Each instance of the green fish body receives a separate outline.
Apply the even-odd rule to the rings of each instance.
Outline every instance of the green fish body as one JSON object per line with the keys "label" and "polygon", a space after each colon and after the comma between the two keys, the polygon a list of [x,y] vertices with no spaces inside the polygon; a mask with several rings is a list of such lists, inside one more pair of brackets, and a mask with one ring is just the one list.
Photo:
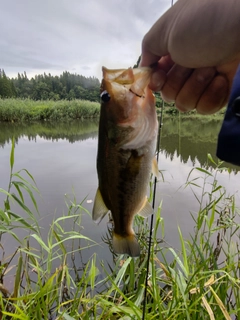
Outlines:
{"label": "green fish body", "polygon": [[[93,210],[93,220],[98,221],[110,210],[114,221],[113,244],[113,251],[120,254],[126,253],[133,257],[139,256],[140,252],[139,245],[132,227],[134,216],[137,214],[147,217],[153,213],[153,209],[147,199],[147,189],[152,169],[152,164],[155,157],[155,153],[158,124],[155,106],[155,98],[148,86],[152,70],[149,68],[143,68],[114,70],[110,70],[103,67],[103,78],[101,88],[101,99],[102,99],[100,116],[97,161],[97,168],[99,183],[99,187],[96,194]],[[157,167],[154,171],[158,172]]]}

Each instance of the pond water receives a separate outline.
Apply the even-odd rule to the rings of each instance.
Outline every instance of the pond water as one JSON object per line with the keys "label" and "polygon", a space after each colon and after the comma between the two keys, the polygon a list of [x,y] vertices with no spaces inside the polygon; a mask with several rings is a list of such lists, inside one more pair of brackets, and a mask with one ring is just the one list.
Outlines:
{"label": "pond water", "polygon": [[[25,168],[33,175],[42,196],[36,196],[40,214],[39,222],[42,227],[43,238],[47,237],[49,230],[49,226],[54,219],[62,215],[63,211],[68,212],[65,202],[67,194],[71,200],[75,194],[77,203],[81,203],[87,210],[91,211],[97,186],[96,160],[98,131],[98,121],[81,121],[75,122],[59,123],[12,124],[0,123],[0,188],[7,189],[8,185],[10,172],[9,159],[11,147],[11,140],[13,136],[16,142],[14,171]],[[183,188],[190,171],[195,165],[210,170],[215,170],[207,162],[207,153],[214,155],[216,150],[217,136],[221,123],[214,121],[205,123],[199,120],[187,120],[176,118],[172,119],[164,119],[161,134],[159,161],[159,167],[164,177],[164,181],[158,182],[157,193],[157,205],[162,201],[162,209],[161,214],[165,222],[165,240],[172,246],[179,247],[178,225],[186,238],[193,232],[194,223],[190,215],[198,211],[198,204],[194,195],[190,188]],[[111,260],[112,256],[107,245],[102,241],[107,232],[107,217],[98,225],[92,222],[90,214],[83,213],[82,218],[83,229],[79,230],[86,236],[96,241],[97,245],[83,251],[81,257],[86,262],[95,251],[98,255],[100,260]],[[237,207],[239,207],[240,201],[238,190],[240,179],[240,175],[236,167],[230,166],[234,170],[229,174],[226,170],[218,174],[218,183],[225,187],[230,195],[235,194]],[[13,239],[3,238],[2,245],[12,253],[17,246]],[[3,207],[4,196],[0,192],[0,207]],[[200,176],[200,172],[195,172],[192,177]],[[194,191],[199,195],[201,190]]]}

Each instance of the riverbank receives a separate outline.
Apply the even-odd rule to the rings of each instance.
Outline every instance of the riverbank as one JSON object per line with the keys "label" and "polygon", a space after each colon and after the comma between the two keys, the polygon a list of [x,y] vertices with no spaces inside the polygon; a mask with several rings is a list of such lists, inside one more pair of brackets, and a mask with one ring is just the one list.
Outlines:
{"label": "riverbank", "polygon": [[[227,108],[224,108],[213,114],[208,115],[204,115],[197,113],[197,111],[195,109],[191,111],[187,112],[179,112],[179,110],[174,106],[164,106],[163,108],[163,112],[164,118],[175,118],[179,117],[185,119],[198,119],[205,123],[211,121],[223,121],[224,116],[226,109]],[[157,108],[157,112],[160,116],[161,110],[161,108]]]}
{"label": "riverbank", "polygon": [[93,102],[85,100],[61,100],[57,101],[49,100],[44,100],[36,101],[28,99],[0,99],[0,122],[14,122],[45,121],[56,121],[76,119],[86,119],[99,117],[100,111],[100,104],[96,102]]}
{"label": "riverbank", "polygon": [[[65,120],[98,118],[100,114],[100,103],[84,100],[60,100],[56,101],[50,100],[40,100],[36,101],[29,99],[14,99],[0,99],[0,122],[24,122],[47,121],[58,121]],[[188,119],[197,118],[204,122],[213,121],[220,121],[224,119],[225,108],[212,115],[200,115],[195,110],[185,113],[179,113],[178,109],[173,106],[166,105],[163,109],[164,118],[173,118],[180,117]],[[161,114],[161,108],[157,107],[157,113]]]}

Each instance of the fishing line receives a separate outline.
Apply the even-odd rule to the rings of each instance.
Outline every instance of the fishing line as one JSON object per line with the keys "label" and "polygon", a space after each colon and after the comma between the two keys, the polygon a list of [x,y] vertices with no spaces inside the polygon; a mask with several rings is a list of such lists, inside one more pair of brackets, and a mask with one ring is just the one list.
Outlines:
{"label": "fishing line", "polygon": [[[150,261],[151,249],[152,242],[153,224],[154,215],[153,214],[151,215],[150,226],[149,241],[147,259],[147,266],[145,282],[144,294],[143,305],[143,309],[142,320],[146,319],[145,318],[146,303],[147,297],[148,278]],[[157,157],[157,164],[159,159],[159,158],[161,134],[163,116],[164,102],[163,100],[162,103],[160,116],[158,129],[157,148],[157,154],[156,159]],[[153,192],[152,207],[154,210],[155,206],[156,191],[157,183],[157,177],[154,177]]]}
{"label": "fishing line", "polygon": [[[143,306],[142,320],[145,320],[146,305],[147,295],[148,280],[149,270],[150,261],[151,249],[152,242],[153,224],[153,220],[154,218],[152,214],[150,222],[149,245],[148,246],[147,265],[144,293]],[[157,150],[157,164],[159,159],[160,145],[160,138],[162,126],[163,115],[164,101],[162,101],[161,111],[160,116],[158,130]],[[155,176],[154,181],[152,205],[153,210],[155,206],[156,188],[157,184],[157,179]],[[173,6],[174,0],[171,0],[171,7]]]}

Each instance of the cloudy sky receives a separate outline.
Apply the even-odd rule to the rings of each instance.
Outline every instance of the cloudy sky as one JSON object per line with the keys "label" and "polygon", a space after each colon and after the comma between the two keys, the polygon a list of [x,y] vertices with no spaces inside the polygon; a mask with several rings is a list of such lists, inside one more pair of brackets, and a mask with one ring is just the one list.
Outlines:
{"label": "cloudy sky", "polygon": [[95,76],[101,79],[101,66],[103,65],[109,68],[123,68],[131,66],[137,61],[141,48],[141,41],[144,35],[152,25],[170,6],[171,0],[39,0],[0,0],[0,68],[4,69],[8,77],[14,77],[20,72],[26,71],[29,77],[46,72],[55,75],[59,74],[66,70],[73,73],[77,73],[87,76]]}

